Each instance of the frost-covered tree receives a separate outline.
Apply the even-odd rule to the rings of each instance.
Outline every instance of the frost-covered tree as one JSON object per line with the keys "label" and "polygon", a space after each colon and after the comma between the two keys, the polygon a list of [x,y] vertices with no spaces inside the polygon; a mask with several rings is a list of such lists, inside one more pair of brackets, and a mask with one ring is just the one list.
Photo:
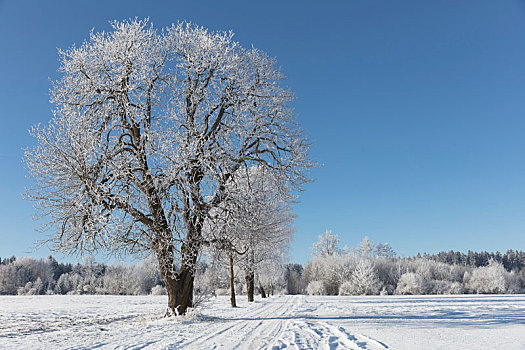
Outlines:
{"label": "frost-covered tree", "polygon": [[94,33],[81,45],[60,52],[62,77],[53,84],[51,99],[57,108],[49,125],[32,129],[37,145],[26,152],[26,163],[35,181],[27,196],[34,201],[40,216],[48,219],[44,227],[55,232],[45,241],[68,253],[80,253],[104,250],[117,254],[138,253],[155,254],[167,289],[169,311],[183,314],[192,303],[195,264],[205,242],[202,229],[212,210],[228,199],[227,185],[241,169],[257,164],[273,174],[280,192],[299,188],[307,179],[304,170],[312,165],[308,157],[308,143],[294,119],[290,105],[294,95],[281,84],[283,77],[274,60],[255,48],[244,49],[234,40],[232,32],[211,32],[195,25],[180,23],[158,32],[146,21],[113,22],[111,32]]}
{"label": "frost-covered tree", "polygon": [[350,279],[355,268],[358,263],[357,257],[351,253],[345,253],[347,254],[326,255],[319,257],[314,257],[312,260],[308,261],[305,267],[305,276],[308,281],[314,281],[318,280],[323,282],[327,295],[337,295],[341,284]]}
{"label": "frost-covered tree", "polygon": [[339,290],[339,295],[377,295],[382,287],[382,284],[377,275],[374,269],[373,263],[367,259],[361,259],[352,274],[350,281],[343,283]]}
{"label": "frost-covered tree", "polygon": [[416,273],[412,272],[408,272],[401,275],[395,293],[405,295],[416,295],[425,294],[428,286],[426,280],[420,275]]}
{"label": "frost-covered tree", "polygon": [[473,270],[470,278],[466,281],[467,287],[475,293],[484,294],[511,293],[519,293],[521,290],[521,286],[518,276],[513,272],[507,272],[504,268],[502,264],[494,260],[490,260],[488,266],[481,267]]}
{"label": "frost-covered tree", "polygon": [[274,286],[283,280],[284,269],[281,264],[286,260],[289,247],[294,230],[292,225],[294,216],[292,214],[289,205],[281,201],[273,201],[267,198],[260,201],[258,205],[252,206],[252,210],[248,212],[248,216],[244,222],[244,246],[246,253],[239,261],[239,266],[244,269],[248,300],[254,302],[255,276],[257,273],[260,290],[265,283],[268,287],[268,294],[273,294]]}
{"label": "frost-covered tree", "polygon": [[393,258],[397,255],[396,254],[393,249],[389,244],[390,243],[384,242],[386,243],[381,243],[376,245],[375,250],[375,256],[379,258]]}
{"label": "frost-covered tree", "polygon": [[318,238],[319,240],[313,244],[312,249],[312,254],[317,257],[320,257],[328,255],[330,256],[339,253],[340,251],[339,245],[340,239],[337,234],[333,234],[331,230],[326,230],[325,235],[319,235]]}
{"label": "frost-covered tree", "polygon": [[323,281],[312,281],[306,286],[306,291],[308,295],[326,295],[326,290]]}
{"label": "frost-covered tree", "polygon": [[383,287],[384,290],[381,292],[388,294],[393,294],[396,286],[400,277],[402,273],[399,263],[400,262],[390,258],[377,258],[374,262],[374,266],[378,277],[384,286]]}
{"label": "frost-covered tree", "polygon": [[[38,260],[27,257],[23,257],[18,259],[11,259],[11,262],[4,260],[4,264],[0,265],[0,294],[8,294],[12,295],[29,293],[32,288],[32,294],[42,294],[49,288],[53,288],[54,281],[52,268],[43,260]],[[34,288],[37,280],[41,280],[37,284],[39,288]]]}
{"label": "frost-covered tree", "polygon": [[[263,276],[267,268],[282,261],[286,255],[293,231],[293,216],[289,204],[291,198],[290,194],[276,191],[275,177],[262,167],[256,166],[249,169],[241,176],[237,176],[235,181],[231,181],[226,188],[230,198],[212,212],[217,213],[216,217],[209,221],[204,230],[209,242],[213,242],[212,248],[227,251],[223,254],[230,266],[230,282],[232,307],[235,303],[234,288],[234,264],[243,269],[245,273],[247,295],[249,301],[254,301],[255,275]],[[220,257],[220,251],[215,256]]]}
{"label": "frost-covered tree", "polygon": [[370,240],[368,236],[365,236],[358,246],[355,250],[359,256],[366,258],[370,258],[374,256],[375,251],[375,247],[373,241]]}
{"label": "frost-covered tree", "polygon": [[151,290],[151,294],[154,295],[166,295],[166,288],[160,285],[155,285]]}
{"label": "frost-covered tree", "polygon": [[208,256],[212,253],[219,253],[216,251],[208,251],[205,251],[203,259],[207,261],[206,263],[200,265],[196,271],[195,282],[195,288],[196,294],[204,296],[209,295],[216,295],[216,289],[225,289],[229,280],[227,272],[224,265],[224,260],[222,257],[214,256]]}

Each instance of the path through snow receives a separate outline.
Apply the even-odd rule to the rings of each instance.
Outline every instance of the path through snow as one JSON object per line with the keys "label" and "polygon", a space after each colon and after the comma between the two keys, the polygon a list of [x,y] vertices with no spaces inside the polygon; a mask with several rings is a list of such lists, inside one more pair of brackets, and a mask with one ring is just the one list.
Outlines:
{"label": "path through snow", "polygon": [[307,317],[304,313],[306,304],[304,296],[281,296],[268,299],[264,302],[260,302],[246,312],[233,319],[222,319],[218,325],[209,329],[206,335],[182,344],[184,348],[205,349],[230,348],[253,349],[334,349],[338,348],[347,349],[368,349],[372,350],[386,349],[386,346],[363,335],[347,333],[343,328],[337,327],[321,321],[306,321]]}

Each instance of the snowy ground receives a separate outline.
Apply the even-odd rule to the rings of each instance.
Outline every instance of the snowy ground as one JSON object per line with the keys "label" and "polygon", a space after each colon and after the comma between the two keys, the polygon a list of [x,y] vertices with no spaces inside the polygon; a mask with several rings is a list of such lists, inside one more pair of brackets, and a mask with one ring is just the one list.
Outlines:
{"label": "snowy ground", "polygon": [[202,309],[182,318],[162,318],[167,297],[147,296],[140,297],[108,296],[70,296],[0,297],[0,349],[162,349],[215,349],[219,348],[264,349],[411,349],[525,349],[525,295],[507,295],[489,296],[468,295],[464,296],[429,296],[333,297],[277,296],[250,304],[239,296],[240,307],[233,309],[228,307],[228,297],[213,298]]}

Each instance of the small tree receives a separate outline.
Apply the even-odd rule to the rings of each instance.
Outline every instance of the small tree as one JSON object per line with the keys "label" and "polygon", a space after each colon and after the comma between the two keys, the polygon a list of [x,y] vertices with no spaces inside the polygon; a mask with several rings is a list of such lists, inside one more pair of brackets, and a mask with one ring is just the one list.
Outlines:
{"label": "small tree", "polygon": [[510,291],[514,292],[519,291],[519,287],[515,287],[517,283],[515,282],[514,273],[510,273],[506,271],[501,263],[491,259],[489,262],[488,266],[481,267],[474,269],[470,278],[467,284],[468,288],[469,288],[476,293],[481,294],[489,294],[506,293],[511,285]]}
{"label": "small tree", "polygon": [[359,245],[355,250],[359,256],[366,258],[370,258],[373,257],[375,248],[373,241],[370,240],[368,236],[365,236]]}
{"label": "small tree", "polygon": [[393,258],[397,255],[396,254],[393,249],[389,244],[390,243],[379,243],[375,248],[375,253],[376,257],[381,258]]}
{"label": "small tree", "polygon": [[416,295],[425,294],[427,289],[427,282],[423,277],[416,273],[410,272],[402,274],[399,280],[395,293],[403,295]]}
{"label": "small tree", "polygon": [[344,283],[340,288],[339,295],[377,295],[382,286],[382,284],[378,277],[370,260],[362,259],[357,265],[349,282]]}
{"label": "small tree", "polygon": [[[292,197],[287,193],[275,191],[280,187],[275,184],[276,178],[261,167],[252,167],[242,176],[237,176],[235,181],[231,181],[226,188],[230,198],[214,211],[214,220],[209,221],[209,225],[204,228],[210,242],[214,242],[213,247],[219,250],[226,250],[229,258],[230,272],[230,280],[233,281],[233,261],[245,271],[246,286],[248,301],[254,301],[255,277],[257,271],[260,277],[265,272],[260,270],[274,263],[280,262],[287,252],[293,231],[293,216],[288,203]],[[234,303],[234,284],[230,283],[232,298],[232,307]],[[221,256],[220,252],[215,256]]]}
{"label": "small tree", "polygon": [[309,296],[310,295],[316,295],[320,296],[322,295],[326,295],[326,290],[323,282],[321,281],[312,281],[307,285],[306,290]]}
{"label": "small tree", "polygon": [[315,242],[312,247],[312,254],[317,257],[327,256],[325,255],[331,256],[336,254],[340,252],[339,244],[340,240],[337,234],[333,234],[331,230],[326,230],[325,235],[318,235],[318,242]]}
{"label": "small tree", "polygon": [[34,201],[42,217],[49,219],[43,227],[56,231],[46,240],[56,249],[72,254],[103,250],[118,254],[155,254],[167,290],[169,311],[181,314],[192,304],[194,269],[198,256],[206,242],[202,229],[212,210],[228,199],[227,185],[239,170],[257,164],[273,174],[279,190],[298,189],[307,179],[304,170],[312,165],[308,157],[308,143],[294,120],[290,105],[294,95],[280,84],[283,78],[274,60],[255,48],[245,49],[232,39],[232,32],[211,32],[201,27],[180,23],[158,32],[146,21],[113,22],[110,33],[94,33],[80,46],[60,52],[62,77],[52,85],[51,99],[56,105],[54,117],[47,127],[36,126],[32,131],[38,145],[26,152],[26,163],[36,183],[28,192],[28,198]]}

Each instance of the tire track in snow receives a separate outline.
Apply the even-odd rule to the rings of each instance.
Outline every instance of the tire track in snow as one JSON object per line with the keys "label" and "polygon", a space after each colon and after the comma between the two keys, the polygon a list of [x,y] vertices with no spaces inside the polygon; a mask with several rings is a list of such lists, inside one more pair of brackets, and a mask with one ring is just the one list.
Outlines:
{"label": "tire track in snow", "polygon": [[183,348],[194,349],[276,349],[331,349],[380,350],[389,349],[386,345],[360,334],[352,334],[343,329],[324,322],[309,319],[305,313],[304,296],[280,296],[270,298],[263,302],[256,305],[245,313],[239,315],[238,319],[228,320],[207,330],[206,335],[180,344]]}
{"label": "tire track in snow", "polygon": [[205,336],[199,338],[182,344],[183,348],[196,349],[205,349],[234,348],[239,347],[253,349],[264,347],[264,343],[270,341],[276,337],[283,331],[288,320],[287,318],[291,312],[294,305],[284,297],[273,297],[264,302],[258,303],[244,314],[240,314],[238,319],[224,322],[210,329]]}
{"label": "tire track in snow", "polygon": [[272,349],[341,349],[364,350],[378,350],[389,349],[386,345],[360,334],[349,334],[344,329],[336,327],[325,322],[315,322],[299,320],[294,320],[290,322],[289,327],[273,345]]}

